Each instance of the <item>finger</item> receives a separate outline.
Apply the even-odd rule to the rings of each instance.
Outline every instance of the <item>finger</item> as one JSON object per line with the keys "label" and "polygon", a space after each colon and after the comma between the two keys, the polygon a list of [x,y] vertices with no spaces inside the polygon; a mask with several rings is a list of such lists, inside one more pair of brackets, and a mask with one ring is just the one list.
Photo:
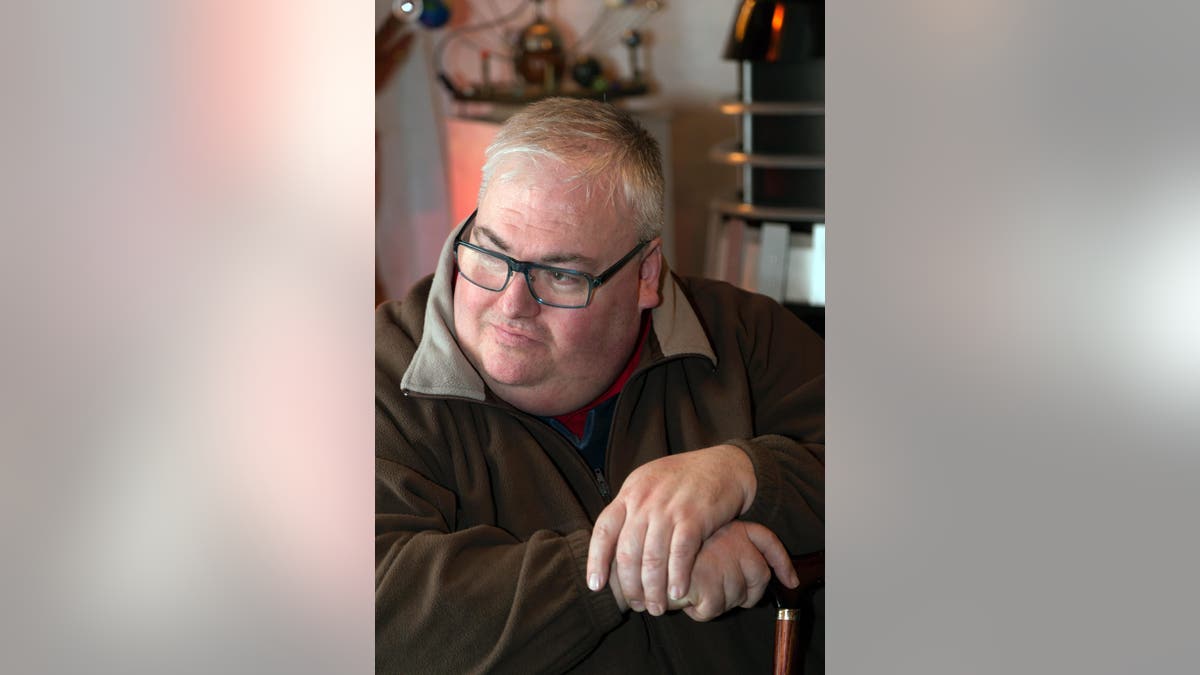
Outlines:
{"label": "finger", "polygon": [[641,578],[643,547],[648,524],[640,519],[632,519],[625,522],[616,546],[616,557],[617,573],[626,599],[631,609],[639,612],[644,610],[644,595]]}
{"label": "finger", "polygon": [[611,570],[608,579],[608,587],[612,593],[620,611],[623,613],[629,609],[627,600],[625,598],[615,568],[615,562]]}
{"label": "finger", "polygon": [[670,556],[668,562],[668,577],[670,598],[676,600],[686,597],[690,590],[692,581],[691,577],[696,557],[702,544],[702,540],[699,530],[690,525],[682,524],[676,527],[672,535],[670,546]]}
{"label": "finger", "polygon": [[769,584],[771,577],[771,568],[761,555],[748,556],[738,560],[745,583],[745,596],[739,606],[746,608],[754,607],[763,596]]}
{"label": "finger", "polygon": [[626,514],[624,504],[620,502],[613,502],[600,513],[592,531],[586,568],[588,587],[593,591],[598,591],[606,585],[610,568],[612,564],[616,542],[624,524]]}
{"label": "finger", "polygon": [[693,604],[683,610],[686,615],[698,622],[708,622],[721,614],[725,603],[724,593],[722,584],[717,583],[712,586],[711,593],[707,593],[702,597],[697,598],[693,597]]}
{"label": "finger", "polygon": [[718,581],[716,577],[717,572],[714,565],[702,565],[698,556],[692,575],[689,593],[680,598],[669,600],[669,609],[676,610],[694,607],[699,604],[707,589],[711,589]]}
{"label": "finger", "polygon": [[733,608],[741,605],[746,601],[747,595],[747,583],[740,566],[730,570],[724,575],[723,582],[724,599],[720,606],[720,612],[723,613]]}
{"label": "finger", "polygon": [[647,529],[643,545],[641,564],[641,578],[646,609],[652,616],[659,616],[664,612],[667,605],[667,562],[672,534],[669,524],[661,519],[651,523]]}
{"label": "finger", "polygon": [[796,588],[799,584],[799,579],[794,569],[790,556],[776,535],[766,527],[756,523],[745,522],[747,536],[763,556],[775,573],[776,577],[788,588]]}

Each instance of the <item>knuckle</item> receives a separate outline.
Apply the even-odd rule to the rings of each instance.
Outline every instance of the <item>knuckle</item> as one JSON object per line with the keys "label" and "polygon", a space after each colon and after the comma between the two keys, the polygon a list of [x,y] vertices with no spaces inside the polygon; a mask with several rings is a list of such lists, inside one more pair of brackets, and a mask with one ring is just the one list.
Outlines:
{"label": "knuckle", "polygon": [[743,587],[729,600],[728,604],[730,607],[739,606],[745,603],[750,596],[749,589]]}
{"label": "knuckle", "polygon": [[642,560],[642,565],[644,569],[651,571],[660,571],[665,565],[666,559],[656,554],[644,554]]}
{"label": "knuckle", "polygon": [[750,589],[762,589],[766,587],[770,580],[769,576],[746,577],[746,586]]}
{"label": "knuckle", "polygon": [[691,557],[697,552],[700,547],[699,542],[699,537],[686,536],[684,537],[677,537],[673,540],[669,550],[672,557],[681,558]]}
{"label": "knuckle", "polygon": [[593,539],[606,539],[611,537],[614,533],[613,529],[609,526],[607,521],[599,518],[593,527],[592,534]]}
{"label": "knuckle", "polygon": [[760,566],[756,565],[746,574],[746,581],[749,586],[764,586],[770,581],[771,575],[770,568],[765,565]]}
{"label": "knuckle", "polygon": [[632,591],[641,592],[641,578],[637,567],[630,565],[618,565],[617,570],[617,575],[622,584],[623,588],[628,587],[627,590]]}

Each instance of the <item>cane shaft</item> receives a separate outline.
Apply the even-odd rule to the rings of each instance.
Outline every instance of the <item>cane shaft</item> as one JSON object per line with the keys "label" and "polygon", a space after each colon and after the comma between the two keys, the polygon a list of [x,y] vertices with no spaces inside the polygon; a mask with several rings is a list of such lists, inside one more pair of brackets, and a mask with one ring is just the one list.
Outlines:
{"label": "cane shaft", "polygon": [[796,658],[797,625],[798,611],[790,609],[779,609],[777,616],[775,634],[775,644],[774,675],[789,675],[802,672],[802,665]]}

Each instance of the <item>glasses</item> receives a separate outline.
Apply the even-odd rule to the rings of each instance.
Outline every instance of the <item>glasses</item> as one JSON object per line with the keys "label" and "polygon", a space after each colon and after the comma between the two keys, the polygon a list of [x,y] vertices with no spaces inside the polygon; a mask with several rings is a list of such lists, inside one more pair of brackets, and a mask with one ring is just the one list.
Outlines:
{"label": "glasses", "polygon": [[583,308],[590,304],[594,290],[611,278],[649,242],[641,242],[614,264],[596,276],[580,271],[521,261],[462,240],[460,235],[453,245],[459,273],[473,284],[490,291],[499,292],[505,290],[515,272],[524,275],[527,287],[535,300],[540,304],[553,307],[570,309]]}

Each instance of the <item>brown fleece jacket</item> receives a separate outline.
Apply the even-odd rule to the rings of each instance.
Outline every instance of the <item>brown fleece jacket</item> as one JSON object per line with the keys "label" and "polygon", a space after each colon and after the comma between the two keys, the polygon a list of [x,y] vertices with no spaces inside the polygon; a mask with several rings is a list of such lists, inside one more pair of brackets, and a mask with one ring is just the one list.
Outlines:
{"label": "brown fleece jacket", "polygon": [[[771,672],[774,612],[765,600],[752,610],[736,609],[711,622],[697,624],[680,611],[661,616],[619,611],[609,590],[588,591],[584,572],[592,523],[605,505],[594,474],[572,445],[542,420],[513,408],[488,391],[453,338],[450,237],[435,275],[421,281],[403,302],[383,304],[376,315],[376,671],[385,673],[562,672],[630,673]],[[652,312],[652,328],[637,369],[619,395],[608,447],[606,478],[615,493],[634,468],[656,458],[728,442],[742,448],[752,460],[758,484],[755,500],[743,519],[761,523],[775,532],[794,556],[824,548],[824,362],[822,341],[789,312],[772,301],[721,282],[678,278],[664,271],[663,303]]]}

